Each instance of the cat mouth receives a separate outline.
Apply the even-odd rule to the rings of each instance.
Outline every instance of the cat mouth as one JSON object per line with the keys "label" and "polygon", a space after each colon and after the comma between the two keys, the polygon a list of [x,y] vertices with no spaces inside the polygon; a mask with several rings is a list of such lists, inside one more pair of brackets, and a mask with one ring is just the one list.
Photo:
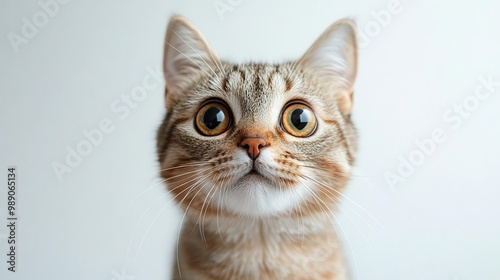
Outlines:
{"label": "cat mouth", "polygon": [[248,175],[259,175],[263,176],[255,169],[253,169],[246,174]]}
{"label": "cat mouth", "polygon": [[238,185],[245,186],[255,186],[255,184],[257,184],[261,186],[268,186],[272,185],[272,181],[266,176],[253,167],[252,169],[245,173],[238,181],[239,181]]}
{"label": "cat mouth", "polygon": [[250,180],[256,182],[268,182],[269,180],[269,178],[259,171],[255,163],[249,169],[241,178],[243,180]]}
{"label": "cat mouth", "polygon": [[247,173],[242,177],[251,178],[260,178],[265,179],[265,176],[258,171],[254,168],[253,168]]}
{"label": "cat mouth", "polygon": [[255,180],[264,182],[264,181],[268,182],[269,180],[269,178],[263,174],[261,173],[256,169],[252,168],[249,172],[244,175],[243,178]]}

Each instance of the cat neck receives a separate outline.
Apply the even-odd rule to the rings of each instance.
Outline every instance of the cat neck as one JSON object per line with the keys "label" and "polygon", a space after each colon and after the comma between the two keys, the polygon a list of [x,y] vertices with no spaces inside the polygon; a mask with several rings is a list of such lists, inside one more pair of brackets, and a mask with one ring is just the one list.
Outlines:
{"label": "cat neck", "polygon": [[183,226],[183,232],[179,239],[177,260],[179,265],[173,268],[182,270],[184,279],[287,279],[290,275],[294,275],[294,279],[335,279],[347,279],[347,274],[340,248],[340,243],[329,215],[325,215],[318,217],[296,217],[264,218],[224,217],[217,219],[208,216],[202,224],[197,224],[195,220],[188,219]]}
{"label": "cat neck", "polygon": [[250,242],[265,239],[289,239],[291,240],[302,239],[308,236],[328,234],[335,234],[335,229],[334,218],[325,212],[317,212],[306,215],[288,214],[284,214],[280,216],[262,217],[256,217],[236,215],[215,215],[202,216],[198,215],[189,217],[184,225],[185,229],[189,229],[199,232],[201,238],[207,235],[216,234],[223,242],[243,241]]}

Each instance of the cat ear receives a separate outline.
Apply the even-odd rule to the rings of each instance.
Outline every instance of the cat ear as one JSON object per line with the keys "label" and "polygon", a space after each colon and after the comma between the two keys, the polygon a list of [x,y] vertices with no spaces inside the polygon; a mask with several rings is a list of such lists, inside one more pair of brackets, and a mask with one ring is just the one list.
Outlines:
{"label": "cat ear", "polygon": [[325,90],[331,91],[337,95],[338,101],[342,112],[348,115],[351,111],[352,107],[352,99],[353,87],[357,70],[357,49],[356,28],[354,22],[345,19],[336,22],[326,29],[323,33],[300,59],[302,65],[306,71],[311,73]]}
{"label": "cat ear", "polygon": [[216,66],[216,55],[198,30],[189,21],[180,16],[176,16],[171,19],[167,28],[164,50],[164,71],[167,89],[166,98],[167,103],[176,99],[176,96],[180,96],[187,87],[204,75],[209,75]]}

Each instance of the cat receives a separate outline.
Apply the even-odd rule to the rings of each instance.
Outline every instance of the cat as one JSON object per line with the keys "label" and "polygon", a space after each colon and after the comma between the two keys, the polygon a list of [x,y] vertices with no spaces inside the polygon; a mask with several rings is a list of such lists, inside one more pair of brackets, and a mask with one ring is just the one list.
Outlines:
{"label": "cat", "polygon": [[348,279],[349,275],[332,219],[342,189],[346,186],[355,158],[357,138],[351,115],[353,104],[353,89],[357,68],[357,44],[355,23],[345,18],[329,26],[300,59],[275,65],[254,63],[237,64],[221,61],[197,29],[183,17],[173,16],[168,24],[164,50],[164,71],[166,82],[165,104],[167,113],[157,133],[157,150],[162,176],[169,190],[184,212],[182,228],[178,235],[173,278],[193,280],[218,279],[256,280],[275,279]]}

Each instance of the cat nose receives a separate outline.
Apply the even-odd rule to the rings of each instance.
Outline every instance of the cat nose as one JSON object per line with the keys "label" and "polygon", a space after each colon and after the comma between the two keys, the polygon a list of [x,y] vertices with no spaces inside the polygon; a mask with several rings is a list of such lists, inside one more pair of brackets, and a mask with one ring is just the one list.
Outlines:
{"label": "cat nose", "polygon": [[246,137],[241,141],[240,146],[246,148],[248,154],[252,160],[254,160],[258,157],[260,152],[260,148],[262,148],[268,146],[268,144],[266,140],[262,137]]}

